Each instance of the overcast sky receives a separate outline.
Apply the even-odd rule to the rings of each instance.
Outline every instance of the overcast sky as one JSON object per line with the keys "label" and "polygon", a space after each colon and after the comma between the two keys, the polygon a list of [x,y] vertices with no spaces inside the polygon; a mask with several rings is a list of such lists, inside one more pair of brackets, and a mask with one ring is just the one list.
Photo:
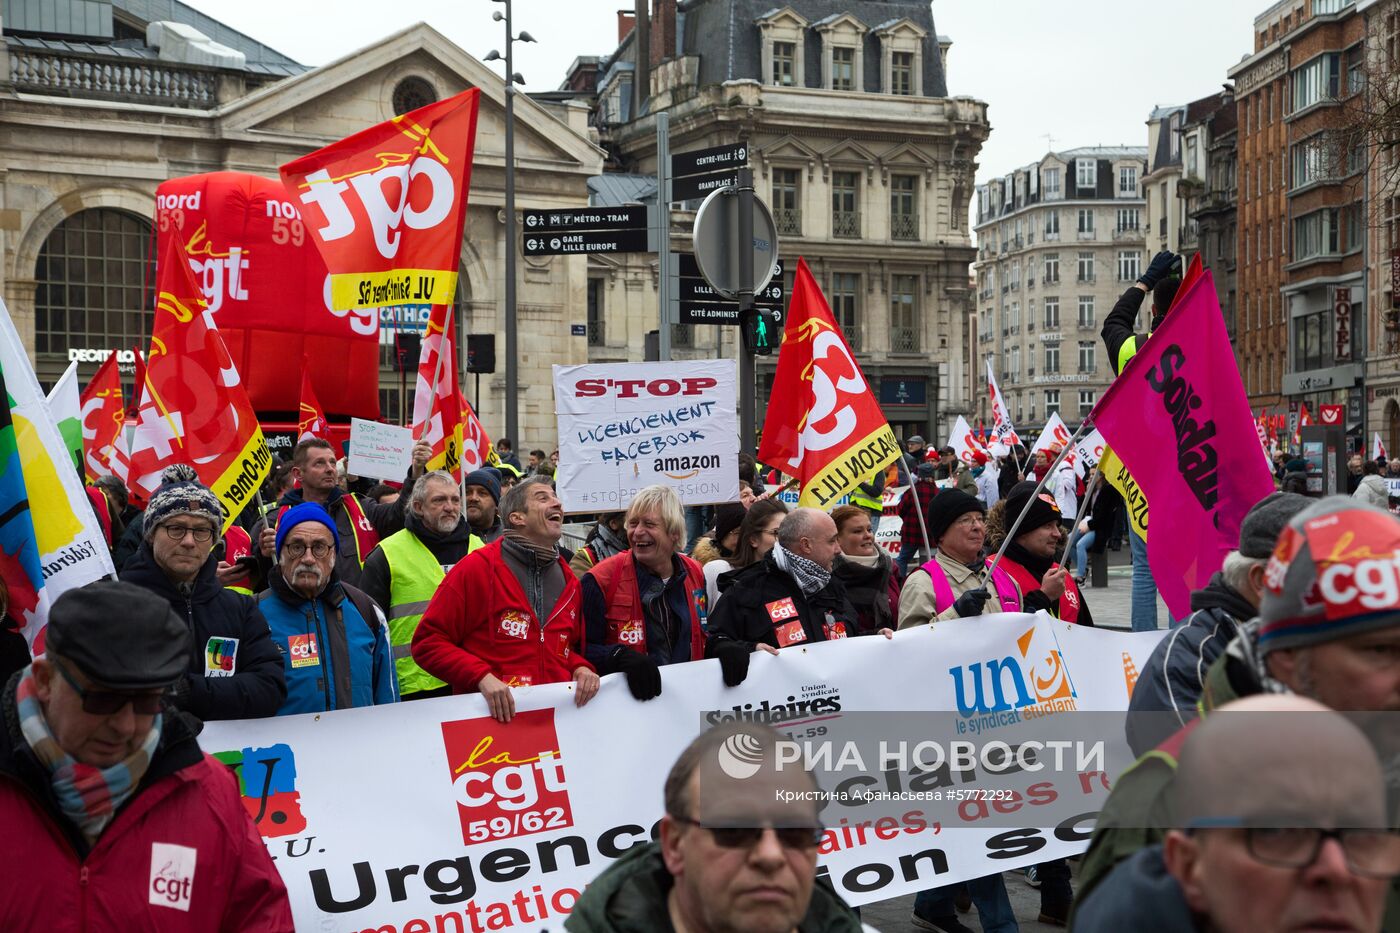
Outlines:
{"label": "overcast sky", "polygon": [[[1252,50],[1252,18],[1268,6],[1267,0],[1174,0],[1169,4],[1124,0],[934,0],[935,28],[953,40],[949,65],[949,92],[988,101],[992,133],[980,156],[979,182],[1037,160],[1049,148],[1063,149],[1086,145],[1146,145],[1146,118],[1155,105],[1180,104],[1218,91],[1228,68]],[[280,0],[184,0],[191,5],[307,65],[322,65],[372,44],[422,19],[472,54],[483,58],[492,48],[503,50],[504,27],[490,16],[505,5],[487,0],[337,0],[333,3]],[[575,56],[609,54],[616,46],[616,9],[633,7],[629,0],[516,0],[512,7],[516,32],[528,31],[538,42],[516,44],[516,66],[530,91],[556,90]]]}

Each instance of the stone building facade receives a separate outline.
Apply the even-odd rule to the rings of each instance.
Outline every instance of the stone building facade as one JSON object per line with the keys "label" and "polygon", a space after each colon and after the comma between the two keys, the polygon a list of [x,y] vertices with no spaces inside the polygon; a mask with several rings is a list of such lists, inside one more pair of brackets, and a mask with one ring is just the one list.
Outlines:
{"label": "stone building facade", "polygon": [[[622,174],[597,180],[597,203],[655,199],[656,113],[668,113],[672,153],[744,141],[749,145],[756,192],[773,210],[789,289],[798,256],[809,264],[897,435],[944,435],[953,418],[967,410],[963,328],[970,302],[966,268],[974,256],[966,218],[978,152],[989,131],[985,103],[946,95],[948,40],[937,37],[928,3],[869,0],[799,0],[777,7],[767,0],[654,1],[648,26],[646,68],[637,69],[637,33],[631,30],[600,67],[594,115],[601,141]],[[589,257],[590,359],[640,359],[646,333],[659,329],[655,254]],[[736,327],[675,326],[671,348],[675,359],[733,356],[738,352]],[[671,240],[677,252],[689,252],[696,201],[672,210]],[[758,358],[760,422],[778,357]],[[647,79],[644,100],[632,101],[639,72]]]}
{"label": "stone building facade", "polygon": [[[1072,427],[1086,416],[1114,375],[1099,334],[1103,321],[1120,294],[1137,279],[1144,267],[1144,200],[1142,186],[1148,150],[1138,147],[1088,147],[1048,153],[1038,161],[977,187],[976,333],[975,365],[981,373],[990,357],[1015,426],[1023,438],[1033,440],[1052,412],[1057,412]],[[991,414],[984,394],[975,408],[976,417],[990,426]]]}
{"label": "stone building facade", "polygon": [[[147,275],[157,184],[169,178],[223,169],[276,177],[278,165],[408,109],[475,87],[482,91],[470,201],[462,248],[459,327],[462,333],[500,334],[503,320],[504,84],[499,76],[430,27],[419,24],[319,68],[308,69],[180,3],[118,0],[89,4],[94,15],[30,24],[7,3],[0,57],[0,291],[43,380],[52,382],[67,366],[71,351],[125,349],[147,342],[154,303]],[[555,435],[550,366],[587,360],[587,339],[570,333],[583,325],[588,286],[585,258],[520,259],[521,420],[524,444],[545,443]],[[515,105],[517,202],[520,209],[577,207],[587,204],[587,179],[602,171],[603,152],[591,141],[586,106],[518,97]],[[166,60],[145,39],[152,9],[198,31],[237,55],[212,65]],[[378,373],[347,373],[345,377],[378,379],[383,417],[400,418],[400,380],[387,347]],[[505,380],[497,373],[483,379],[477,405],[489,432],[501,431]],[[41,4],[63,12],[83,2]],[[83,381],[96,370],[96,362],[81,363]]]}

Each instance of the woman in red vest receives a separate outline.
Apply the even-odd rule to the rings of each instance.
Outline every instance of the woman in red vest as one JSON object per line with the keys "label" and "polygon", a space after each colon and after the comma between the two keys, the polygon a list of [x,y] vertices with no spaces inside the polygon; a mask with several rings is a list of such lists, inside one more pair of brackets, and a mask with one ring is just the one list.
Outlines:
{"label": "woman in red vest", "polygon": [[633,697],[648,701],[661,693],[660,665],[703,659],[708,610],[705,579],[700,565],[682,553],[686,542],[683,510],[678,495],[669,487],[657,485],[640,490],[629,506],[624,523],[629,549],[597,563],[582,577],[582,604],[585,629],[585,656],[601,674],[624,672]]}

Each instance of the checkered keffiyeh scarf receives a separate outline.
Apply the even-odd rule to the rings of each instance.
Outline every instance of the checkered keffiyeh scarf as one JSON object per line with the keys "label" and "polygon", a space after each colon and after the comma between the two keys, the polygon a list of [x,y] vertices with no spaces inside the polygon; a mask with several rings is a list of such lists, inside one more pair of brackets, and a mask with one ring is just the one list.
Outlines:
{"label": "checkered keffiyeh scarf", "polygon": [[131,795],[144,776],[158,745],[161,732],[161,716],[157,715],[142,746],[125,760],[107,768],[100,768],[78,762],[61,749],[50,730],[39,702],[31,667],[25,670],[17,687],[16,698],[21,730],[27,743],[49,772],[52,787],[62,813],[81,830],[90,843],[95,842],[120,807]]}
{"label": "checkered keffiyeh scarf", "polygon": [[786,550],[779,544],[775,544],[773,552],[775,563],[792,577],[805,596],[810,596],[829,585],[832,573],[815,562]]}

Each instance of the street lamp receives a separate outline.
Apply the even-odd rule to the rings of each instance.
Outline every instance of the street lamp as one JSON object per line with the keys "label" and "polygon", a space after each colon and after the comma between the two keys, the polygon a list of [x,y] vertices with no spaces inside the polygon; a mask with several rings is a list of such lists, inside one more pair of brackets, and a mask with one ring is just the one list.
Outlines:
{"label": "street lamp", "polygon": [[[505,22],[506,40],[504,60],[506,76],[505,138],[506,187],[505,192],[505,273],[506,277],[505,300],[505,370],[506,390],[505,435],[516,444],[520,444],[518,408],[518,347],[516,289],[515,179],[513,125],[513,104],[517,83],[524,84],[524,78],[513,69],[513,45],[516,41],[529,42],[537,41],[526,31],[515,36],[512,27],[512,0],[492,0],[505,5],[505,12],[494,11],[492,19]],[[486,62],[501,60],[503,56],[496,50],[491,50],[485,58]]]}

